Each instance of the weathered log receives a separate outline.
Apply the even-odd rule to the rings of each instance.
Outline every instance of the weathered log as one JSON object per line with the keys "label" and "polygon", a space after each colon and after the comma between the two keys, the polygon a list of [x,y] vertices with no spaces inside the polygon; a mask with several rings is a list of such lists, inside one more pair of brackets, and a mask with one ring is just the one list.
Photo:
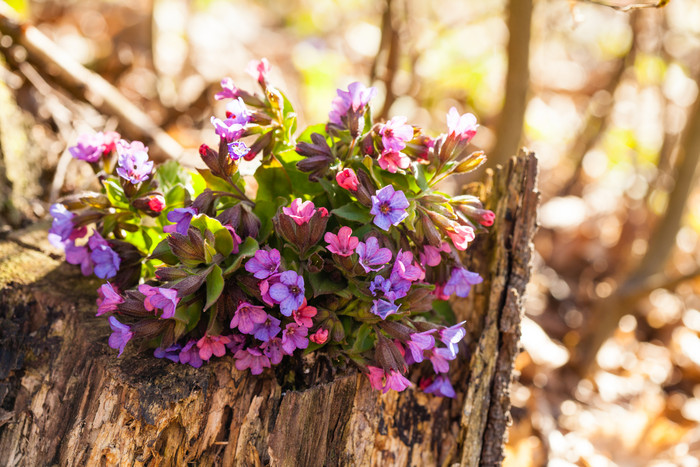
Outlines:
{"label": "weathered log", "polygon": [[536,190],[536,160],[533,154],[522,153],[487,181],[488,207],[496,212],[496,222],[490,233],[478,238],[470,250],[467,265],[484,276],[484,283],[474,288],[471,296],[454,304],[458,318],[468,320],[468,349],[456,363],[456,399],[444,399],[412,390],[382,394],[371,389],[366,377],[353,372],[330,377],[321,361],[305,366],[304,385],[291,387],[282,371],[256,376],[235,370],[229,356],[198,369],[153,358],[148,352],[127,351],[119,358],[107,345],[108,327],[105,319],[94,317],[97,281],[82,278],[76,267],[63,263],[43,240],[46,225],[16,232],[0,244],[0,465],[40,466],[56,464],[68,466],[103,465],[280,465],[284,466],[343,465],[496,465],[502,462],[504,438],[509,420],[509,392],[518,345],[522,298],[528,280],[538,197]]}

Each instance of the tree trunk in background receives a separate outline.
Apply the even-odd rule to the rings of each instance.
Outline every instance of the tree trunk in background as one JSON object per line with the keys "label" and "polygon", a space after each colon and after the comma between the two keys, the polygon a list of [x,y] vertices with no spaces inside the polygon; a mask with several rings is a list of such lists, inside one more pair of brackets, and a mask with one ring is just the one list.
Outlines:
{"label": "tree trunk in background", "polygon": [[29,466],[142,465],[276,465],[289,466],[338,465],[446,465],[460,461],[464,465],[500,465],[510,408],[509,393],[518,346],[523,293],[528,282],[538,194],[536,190],[536,158],[524,152],[486,180],[487,206],[496,211],[496,222],[490,233],[478,238],[470,250],[467,267],[484,275],[484,283],[474,288],[470,296],[455,303],[457,318],[467,320],[469,352],[453,363],[456,399],[444,399],[412,390],[382,394],[371,389],[366,377],[352,372],[330,378],[324,361],[308,362],[306,389],[288,390],[270,371],[258,377],[235,370],[230,355],[198,369],[153,358],[149,351],[137,352],[132,348],[120,358],[107,346],[108,320],[94,317],[97,281],[81,277],[77,268],[61,262],[46,242],[46,224],[16,232],[0,243],[0,464]]}

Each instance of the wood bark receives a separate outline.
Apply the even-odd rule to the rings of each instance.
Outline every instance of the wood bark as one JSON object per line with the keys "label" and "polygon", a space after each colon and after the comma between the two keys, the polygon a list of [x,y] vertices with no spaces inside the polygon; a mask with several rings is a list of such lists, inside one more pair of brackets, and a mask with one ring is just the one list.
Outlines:
{"label": "wood bark", "polygon": [[468,267],[484,275],[484,283],[474,287],[471,296],[454,304],[458,318],[467,320],[468,332],[462,358],[453,363],[456,399],[438,398],[413,389],[383,394],[371,389],[366,377],[352,372],[330,377],[323,359],[305,361],[301,374],[305,386],[288,387],[286,375],[269,372],[257,377],[235,370],[230,356],[196,369],[154,358],[149,353],[128,349],[120,358],[106,343],[110,331],[105,319],[94,317],[97,281],[81,277],[77,268],[64,263],[45,241],[46,224],[15,232],[0,242],[0,465],[42,466],[131,465],[260,465],[299,466],[332,465],[499,465],[503,458],[503,446],[509,420],[509,392],[518,345],[523,293],[528,282],[537,204],[535,156],[524,152],[486,180],[487,206],[496,213],[496,223],[489,233],[477,238],[467,257]]}

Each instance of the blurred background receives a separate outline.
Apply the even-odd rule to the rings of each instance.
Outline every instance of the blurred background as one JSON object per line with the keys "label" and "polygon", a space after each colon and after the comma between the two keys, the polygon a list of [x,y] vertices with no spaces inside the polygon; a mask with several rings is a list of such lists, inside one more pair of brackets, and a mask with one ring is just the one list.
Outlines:
{"label": "blurred background", "polygon": [[[45,217],[49,203],[68,193],[88,188],[91,170],[65,151],[81,132],[117,128],[126,138],[160,140],[152,154],[182,155],[184,161],[193,161],[199,143],[217,143],[209,118],[225,111],[213,98],[220,79],[229,75],[240,88],[255,89],[254,80],[243,71],[250,60],[267,56],[272,66],[271,78],[296,105],[302,126],[325,121],[336,89],[356,80],[379,88],[372,112],[385,118],[403,114],[414,124],[438,133],[445,129],[445,112],[452,106],[475,114],[482,125],[473,143],[490,156],[490,164],[503,163],[523,145],[536,152],[540,162],[541,208],[534,267],[522,330],[523,351],[515,364],[521,376],[512,389],[513,418],[506,458],[507,466],[699,466],[700,449],[700,192],[694,180],[700,155],[700,106],[697,102],[700,73],[700,1],[670,0],[664,6],[617,1],[519,0],[504,1],[424,0],[135,0],[113,1],[53,0],[0,0],[0,187],[0,235]],[[76,62],[103,77],[120,91],[113,106],[108,92],[73,67]],[[16,21],[27,21],[38,29],[12,29]],[[29,128],[26,138],[13,138],[13,128]],[[119,99],[136,104],[134,109],[121,105]]]}

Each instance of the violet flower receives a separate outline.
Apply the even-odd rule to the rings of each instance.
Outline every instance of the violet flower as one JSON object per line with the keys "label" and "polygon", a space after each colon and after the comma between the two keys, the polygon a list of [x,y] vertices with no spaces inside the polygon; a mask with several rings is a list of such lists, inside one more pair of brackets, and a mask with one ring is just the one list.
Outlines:
{"label": "violet flower", "polygon": [[289,207],[283,207],[282,210],[284,214],[292,218],[296,224],[300,226],[306,224],[312,218],[316,211],[314,203],[310,200],[304,201],[300,198],[294,199]]}
{"label": "violet flower", "polygon": [[69,241],[65,246],[65,256],[67,263],[75,265],[80,265],[81,269],[81,273],[85,276],[92,274],[94,265],[88,246],[76,246],[73,241]]}
{"label": "violet flower", "polygon": [[437,396],[453,398],[456,396],[455,391],[450,382],[449,378],[445,375],[438,375],[432,383],[422,390],[426,393],[431,393]]}
{"label": "violet flower", "polygon": [[76,159],[83,160],[90,163],[98,162],[105,152],[107,148],[105,144],[105,135],[101,132],[94,134],[83,134],[78,137],[76,145],[68,148],[69,153]]}
{"label": "violet flower", "polygon": [[281,273],[277,273],[272,275],[267,278],[260,281],[258,285],[262,300],[269,306],[273,307],[276,303],[269,293],[271,286],[280,282]]}
{"label": "violet flower", "polygon": [[283,332],[281,341],[284,352],[291,356],[295,349],[306,349],[308,346],[308,328],[299,325],[295,323],[289,323]]}
{"label": "violet flower", "polygon": [[280,324],[280,320],[269,315],[268,315],[266,320],[262,323],[256,325],[253,334],[255,338],[261,341],[266,342],[275,337],[281,330]]}
{"label": "violet flower", "polygon": [[233,80],[229,77],[227,77],[222,79],[220,83],[222,90],[214,95],[216,100],[221,100],[229,98],[234,99],[238,98],[239,94],[239,89],[234,85]]}
{"label": "violet flower", "polygon": [[284,355],[282,348],[282,339],[275,337],[264,343],[260,347],[265,355],[270,359],[271,364],[276,365],[280,363]]}
{"label": "violet flower", "polygon": [[304,294],[305,290],[303,277],[292,271],[285,271],[280,276],[280,282],[272,285],[269,291],[270,295],[275,302],[279,304],[281,313],[285,316],[290,316],[294,310],[298,309],[304,303]]}
{"label": "violet flower", "polygon": [[371,99],[377,92],[376,88],[372,87],[367,88],[362,84],[358,82],[353,82],[348,87],[348,91],[337,90],[337,97],[334,98],[331,105],[333,107],[329,113],[329,121],[337,125],[343,125],[342,118],[351,110],[356,114],[367,105]]}
{"label": "violet flower", "polygon": [[412,333],[410,336],[410,340],[406,341],[405,343],[415,363],[421,363],[424,359],[424,352],[430,350],[435,347],[435,341],[433,336],[431,334],[436,330],[432,329],[424,332]]}
{"label": "violet flower", "polygon": [[378,227],[384,230],[389,230],[391,225],[397,225],[409,216],[406,210],[409,206],[409,202],[403,192],[399,190],[395,190],[392,185],[387,185],[379,190],[371,197],[372,201],[372,207],[369,213],[374,215],[374,224]]}
{"label": "violet flower", "polygon": [[260,350],[254,347],[249,348],[244,350],[240,350],[234,355],[236,368],[241,371],[248,369],[250,369],[252,375],[258,375],[262,373],[264,368],[271,368],[269,356],[263,354]]}
{"label": "violet flower", "polygon": [[379,292],[383,293],[384,297],[393,304],[395,300],[405,297],[410,289],[411,285],[411,281],[404,280],[397,277],[395,281],[393,277],[388,279],[381,276],[376,276],[370,284],[369,288],[373,295],[377,296]]}
{"label": "violet flower", "polygon": [[440,348],[434,347],[430,352],[429,357],[434,369],[435,373],[447,373],[449,370],[449,360],[453,360],[456,358],[456,354],[452,353],[450,349],[444,348]]}
{"label": "violet flower", "polygon": [[439,331],[439,336],[440,340],[444,343],[451,352],[456,355],[458,351],[458,344],[466,335],[466,330],[462,327],[467,321],[463,321],[453,326],[444,328]]}
{"label": "violet flower", "polygon": [[324,236],[324,240],[329,244],[327,248],[330,252],[344,257],[351,256],[354,252],[359,243],[359,238],[350,235],[353,233],[351,228],[347,226],[343,226],[339,230],[337,235],[330,232],[327,232]]}
{"label": "violet flower", "polygon": [[[420,262],[426,265],[432,267],[438,266],[442,262],[441,252],[446,250],[443,248],[439,249],[431,245],[428,244],[423,247],[423,252],[419,253]],[[447,252],[449,252],[449,245],[445,242],[443,242],[443,246],[447,246]]]}
{"label": "violet flower", "polygon": [[421,268],[413,264],[413,254],[409,251],[399,251],[396,257],[396,260],[392,269],[391,276],[392,281],[396,282],[401,279],[413,282],[420,279],[422,272]]}
{"label": "violet flower", "polygon": [[239,139],[243,134],[245,130],[245,124],[238,123],[235,119],[229,118],[222,120],[212,116],[211,121],[215,128],[215,133],[221,138],[230,142]]}
{"label": "violet flower", "polygon": [[110,247],[107,241],[95,232],[88,241],[88,245],[91,251],[90,257],[94,263],[94,274],[98,277],[104,279],[108,279],[116,276],[121,263],[121,259],[117,253]]}
{"label": "violet flower", "polygon": [[154,350],[154,357],[159,358],[165,358],[177,363],[179,362],[179,354],[181,349],[179,345],[175,344],[165,349],[159,347]]}
{"label": "violet flower", "polygon": [[226,344],[230,342],[230,339],[226,336],[214,336],[206,334],[197,342],[197,346],[199,349],[199,357],[203,360],[209,360],[213,354],[218,357],[222,357],[226,352]]}
{"label": "violet flower", "polygon": [[250,112],[247,108],[242,98],[238,97],[238,98],[230,102],[226,106],[226,115],[227,119],[233,120],[233,122],[244,126],[250,122],[252,116]]}
{"label": "violet flower", "polygon": [[245,266],[246,271],[253,274],[258,279],[265,279],[276,273],[280,267],[281,257],[280,252],[276,249],[267,250],[261,249],[255,252],[254,257],[249,260],[248,261]]}
{"label": "violet flower", "polygon": [[456,108],[452,106],[447,115],[448,137],[454,137],[461,141],[465,140],[468,142],[476,133],[478,126],[476,117],[470,113],[460,115]]}
{"label": "violet flower", "polygon": [[467,297],[471,289],[472,285],[478,284],[483,282],[483,278],[477,273],[468,271],[467,269],[461,267],[457,267],[452,269],[450,278],[445,285],[443,292],[447,295],[455,294],[459,297]]}
{"label": "violet flower", "polygon": [[106,313],[112,312],[116,310],[118,305],[124,302],[124,300],[108,281],[100,287],[98,291],[99,297],[97,301],[98,309],[96,316],[100,316]]}
{"label": "violet flower", "polygon": [[398,310],[399,306],[385,300],[381,299],[379,300],[374,300],[371,310],[372,313],[378,316],[384,321],[388,315],[393,314]]}
{"label": "violet flower", "polygon": [[203,362],[196,347],[197,340],[190,340],[182,349],[179,354],[179,359],[180,363],[185,364],[189,364],[195,368],[199,368],[202,366]]}
{"label": "violet flower", "polygon": [[366,242],[359,242],[355,252],[359,255],[359,262],[367,274],[368,272],[381,270],[392,258],[392,252],[387,248],[380,248],[379,243],[376,237],[369,237]]}
{"label": "violet flower", "polygon": [[174,225],[167,225],[162,228],[165,233],[171,233],[176,232],[182,235],[186,235],[193,217],[197,214],[197,209],[190,207],[186,207],[182,208],[177,208],[167,213],[167,220],[176,224]]}
{"label": "violet flower", "polygon": [[246,336],[241,334],[233,334],[228,336],[230,341],[226,345],[227,349],[234,354],[238,351],[244,348],[246,343]]}
{"label": "violet flower", "polygon": [[230,323],[230,328],[238,328],[239,331],[245,334],[252,334],[256,325],[265,322],[267,318],[267,314],[262,306],[256,306],[246,302],[241,302],[237,308]]}
{"label": "violet flower", "polygon": [[118,321],[114,316],[109,316],[109,322],[110,326],[113,331],[108,340],[109,346],[114,349],[119,349],[119,357],[122,354],[126,345],[133,336],[133,334],[130,327]]}
{"label": "violet flower", "polygon": [[177,295],[177,290],[167,288],[153,287],[146,284],[141,284],[138,288],[139,292],[145,295],[144,306],[147,311],[154,311],[156,308],[162,310],[161,319],[168,319],[173,317],[180,299]]}
{"label": "violet flower", "polygon": [[117,170],[118,175],[135,185],[148,179],[152,171],[154,163],[148,159],[148,149],[139,141],[134,141],[130,144],[126,141],[122,139],[116,145],[118,156],[118,166]]}
{"label": "violet flower", "polygon": [[228,156],[232,161],[236,161],[245,156],[250,152],[250,148],[242,141],[237,141],[228,143]]}
{"label": "violet flower", "polygon": [[61,203],[56,203],[51,206],[50,211],[53,218],[52,225],[49,230],[48,239],[51,244],[58,248],[64,248],[67,241],[83,237],[88,232],[86,227],[75,228],[72,220],[75,214],[70,211]]}

